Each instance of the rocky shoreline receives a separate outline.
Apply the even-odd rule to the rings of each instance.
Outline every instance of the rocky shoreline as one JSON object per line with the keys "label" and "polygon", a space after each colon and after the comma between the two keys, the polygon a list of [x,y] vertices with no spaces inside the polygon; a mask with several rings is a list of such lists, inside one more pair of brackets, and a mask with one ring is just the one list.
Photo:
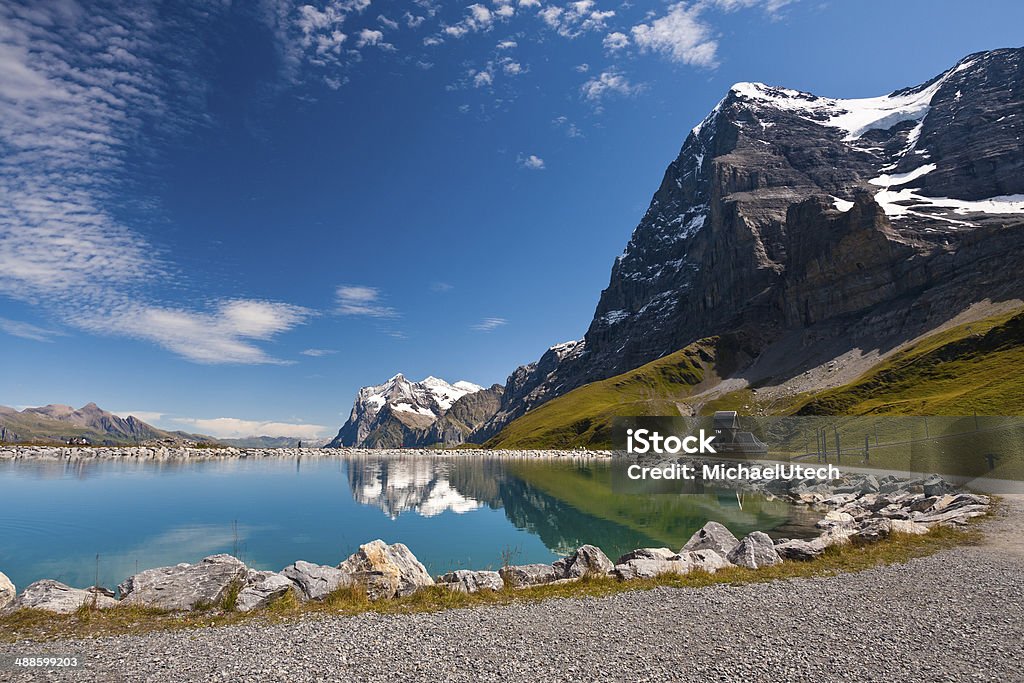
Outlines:
{"label": "rocky shoreline", "polygon": [[84,460],[163,461],[167,460],[192,461],[233,458],[238,459],[324,457],[328,458],[365,457],[459,457],[476,456],[525,459],[542,458],[604,459],[612,457],[613,451],[593,450],[495,450],[473,449],[373,449],[343,448],[238,448],[234,447],[212,448],[143,446],[121,447],[44,446],[0,444],[0,461],[7,460],[77,461]]}
{"label": "rocky shoreline", "polygon": [[125,579],[116,592],[99,586],[79,590],[50,579],[33,582],[19,595],[6,576],[0,573],[0,615],[27,608],[67,614],[85,605],[103,609],[133,604],[173,612],[216,609],[247,612],[265,607],[290,592],[300,602],[322,600],[339,589],[363,590],[370,601],[405,597],[432,585],[467,593],[489,590],[517,589],[553,583],[576,581],[587,575],[612,576],[623,581],[699,571],[711,573],[734,566],[755,570],[789,561],[813,561],[833,545],[874,543],[897,534],[923,535],[936,526],[964,526],[971,518],[988,514],[991,500],[986,496],[960,491],[936,475],[918,479],[878,478],[869,474],[849,474],[838,480],[811,482],[771,482],[772,494],[824,513],[816,525],[821,533],[814,539],[774,539],[757,530],[738,540],[725,526],[710,520],[678,551],[667,548],[639,548],[612,561],[595,545],[585,545],[553,563],[506,566],[498,570],[457,570],[433,578],[406,545],[374,540],[336,566],[319,565],[299,560],[278,572],[254,570],[229,554],[212,555],[199,562],[145,570]]}

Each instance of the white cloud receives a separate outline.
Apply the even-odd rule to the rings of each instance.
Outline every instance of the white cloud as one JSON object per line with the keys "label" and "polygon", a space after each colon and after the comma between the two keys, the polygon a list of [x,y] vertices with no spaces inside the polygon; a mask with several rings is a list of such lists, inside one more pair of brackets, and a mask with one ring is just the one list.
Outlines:
{"label": "white cloud", "polygon": [[356,45],[360,48],[368,46],[379,46],[383,44],[383,34],[380,30],[364,29],[360,29]]}
{"label": "white cloud", "polygon": [[546,167],[545,163],[543,159],[533,154],[532,154],[525,156],[520,155],[517,160],[520,166],[526,169],[533,170],[544,170]]}
{"label": "white cloud", "polygon": [[612,68],[588,80],[581,88],[582,96],[589,101],[598,102],[609,94],[614,94],[626,96],[633,95],[641,90],[641,86],[634,85],[622,74]]}
{"label": "white cloud", "polygon": [[242,438],[258,436],[285,437],[301,439],[316,439],[323,435],[327,429],[324,425],[311,424],[246,420],[229,417],[220,417],[216,418],[174,418],[174,421],[189,427],[190,431],[194,431],[217,438]]}
{"label": "white cloud", "polygon": [[328,349],[310,348],[312,349],[307,349],[300,352],[302,355],[310,357],[322,357],[335,354],[337,351],[333,349]]}
{"label": "white cloud", "polygon": [[578,126],[563,115],[564,116],[559,116],[552,120],[553,125],[564,130],[567,136],[571,138],[580,138],[584,137],[583,133]]}
{"label": "white cloud", "polygon": [[59,336],[63,336],[66,334],[60,331],[44,328],[22,321],[11,320],[6,318],[0,318],[0,331],[10,335],[34,341],[47,342],[52,342],[54,337]]}
{"label": "white cloud", "polygon": [[518,6],[522,8],[535,8],[540,6],[541,4],[540,0],[518,0]]}
{"label": "white cloud", "polygon": [[517,42],[513,40],[505,40],[497,43],[496,49],[501,50],[513,49],[518,46]]}
{"label": "white cloud", "polygon": [[301,324],[312,315],[312,311],[290,304],[253,300],[230,300],[217,303],[211,311],[201,312],[167,306],[144,305],[129,303],[113,310],[83,315],[77,322],[82,328],[97,334],[115,334],[150,341],[194,362],[205,364],[282,364],[252,342],[266,341]]}
{"label": "white cloud", "polygon": [[745,9],[760,7],[768,14],[772,16],[776,15],[782,8],[796,1],[797,0],[703,0],[703,4],[728,12]]}
{"label": "white cloud", "polygon": [[502,67],[505,73],[512,76],[519,75],[525,72],[524,67],[520,63],[511,60],[502,62]]}
{"label": "white cloud", "polygon": [[615,16],[615,12],[610,10],[604,11],[595,9],[595,0],[578,0],[568,3],[564,8],[551,5],[545,7],[538,12],[540,19],[550,28],[565,37],[574,38],[586,32],[604,30],[607,20]]}
{"label": "white cloud", "polygon": [[493,73],[488,70],[482,70],[480,71],[471,71],[470,74],[471,75],[474,87],[480,88],[481,87],[490,86],[493,82]]}
{"label": "white cloud", "polygon": [[506,325],[508,321],[506,319],[497,317],[489,317],[484,319],[480,322],[471,326],[471,329],[481,332],[492,332],[498,328]]}
{"label": "white cloud", "polygon": [[629,43],[629,37],[621,32],[614,32],[607,34],[603,40],[603,47],[608,50],[615,51],[625,48]]}
{"label": "white cloud", "polygon": [[399,23],[393,20],[382,14],[378,16],[378,21],[384,26],[392,31],[396,31],[400,29]]}
{"label": "white cloud", "polygon": [[448,283],[439,281],[431,283],[431,290],[435,292],[442,293],[450,291],[455,287]]}
{"label": "white cloud", "polygon": [[356,285],[342,285],[337,288],[336,293],[337,304],[336,311],[342,315],[348,315],[365,316],[379,318],[391,318],[398,317],[398,313],[393,308],[383,305],[381,292],[375,287]]}
{"label": "white cloud", "polygon": [[589,71],[590,67],[589,63],[583,63],[576,66],[575,69],[578,73],[585,73]]}
{"label": "white cloud", "polygon": [[717,48],[717,43],[712,37],[712,29],[699,18],[703,7],[699,5],[691,5],[681,2],[670,7],[667,14],[647,24],[640,24],[632,28],[633,39],[642,52],[657,52],[665,55],[675,62],[704,67],[714,67]]}
{"label": "white cloud", "polygon": [[502,4],[494,11],[482,4],[476,3],[467,7],[468,13],[461,21],[453,25],[447,25],[442,28],[443,33],[455,38],[460,38],[470,33],[489,31],[497,20],[507,20],[514,15],[514,10],[510,5]]}

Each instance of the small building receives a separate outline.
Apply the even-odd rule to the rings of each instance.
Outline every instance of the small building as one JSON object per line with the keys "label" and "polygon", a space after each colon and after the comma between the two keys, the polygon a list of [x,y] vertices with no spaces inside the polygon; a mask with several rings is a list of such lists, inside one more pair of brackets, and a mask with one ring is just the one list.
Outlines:
{"label": "small building", "polygon": [[80,436],[78,437],[72,437],[67,440],[67,445],[74,446],[92,446],[91,441],[85,437]]}
{"label": "small building", "polygon": [[717,411],[713,417],[713,428],[715,435],[715,446],[719,453],[762,456],[767,454],[768,449],[766,444],[758,439],[752,432],[742,431],[737,411]]}

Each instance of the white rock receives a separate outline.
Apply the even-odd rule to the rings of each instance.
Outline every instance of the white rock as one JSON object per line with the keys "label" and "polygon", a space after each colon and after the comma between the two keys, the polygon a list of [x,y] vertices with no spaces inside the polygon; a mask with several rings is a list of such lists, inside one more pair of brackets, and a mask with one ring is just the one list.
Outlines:
{"label": "white rock", "polygon": [[400,543],[389,545],[379,539],[360,546],[359,550],[339,565],[337,568],[347,573],[366,587],[368,597],[372,600],[410,595],[421,588],[434,585],[434,581],[425,568],[405,545]]}
{"label": "white rock", "polygon": [[238,594],[235,606],[236,611],[247,612],[267,605],[291,591],[299,591],[298,587],[289,578],[277,573],[265,571],[250,571],[245,585]]}
{"label": "white rock", "polygon": [[322,600],[329,594],[339,588],[350,585],[353,579],[350,573],[334,567],[319,565],[300,560],[282,570],[281,575],[295,583],[300,589],[300,598],[312,600]]}
{"label": "white rock", "polygon": [[84,605],[88,605],[103,609],[116,606],[119,602],[100,591],[92,589],[76,589],[54,580],[44,579],[31,584],[8,606],[7,610],[12,610],[28,608],[66,614],[75,612]]}
{"label": "white rock", "polygon": [[0,610],[1,610],[16,599],[16,590],[15,586],[5,574],[0,571]]}

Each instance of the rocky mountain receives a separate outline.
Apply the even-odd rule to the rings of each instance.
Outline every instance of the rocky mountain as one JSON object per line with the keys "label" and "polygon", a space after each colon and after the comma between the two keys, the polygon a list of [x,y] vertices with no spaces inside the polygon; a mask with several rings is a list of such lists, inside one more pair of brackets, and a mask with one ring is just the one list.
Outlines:
{"label": "rocky mountain", "polygon": [[[725,337],[753,361],[732,375],[738,383],[784,383],[842,356],[852,368],[857,357],[881,356],[909,340],[984,308],[1024,299],[1024,49],[1002,49],[972,55],[923,84],[868,99],[836,99],[759,83],[738,83],[688,135],[621,256],[616,259],[584,340],[553,347],[536,363],[517,369],[508,379],[499,410],[478,434],[492,436],[519,415],[579,386],[626,372],[706,338]],[[842,373],[820,379],[817,389],[838,381]]]}
{"label": "rocky mountain", "polygon": [[213,441],[209,437],[162,430],[154,427],[133,416],[122,418],[100,408],[93,402],[78,409],[65,405],[55,404],[18,411],[12,408],[0,406],[0,442],[66,442],[73,439],[83,439],[92,444],[112,445],[137,444],[152,442],[181,443],[189,441]]}
{"label": "rocky mountain", "polygon": [[493,415],[499,404],[502,387],[495,385],[489,389],[464,381],[451,384],[432,376],[418,382],[409,380],[399,373],[381,385],[364,387],[358,392],[350,416],[328,447],[396,448],[425,446],[437,443],[456,444],[463,443],[469,434]]}

